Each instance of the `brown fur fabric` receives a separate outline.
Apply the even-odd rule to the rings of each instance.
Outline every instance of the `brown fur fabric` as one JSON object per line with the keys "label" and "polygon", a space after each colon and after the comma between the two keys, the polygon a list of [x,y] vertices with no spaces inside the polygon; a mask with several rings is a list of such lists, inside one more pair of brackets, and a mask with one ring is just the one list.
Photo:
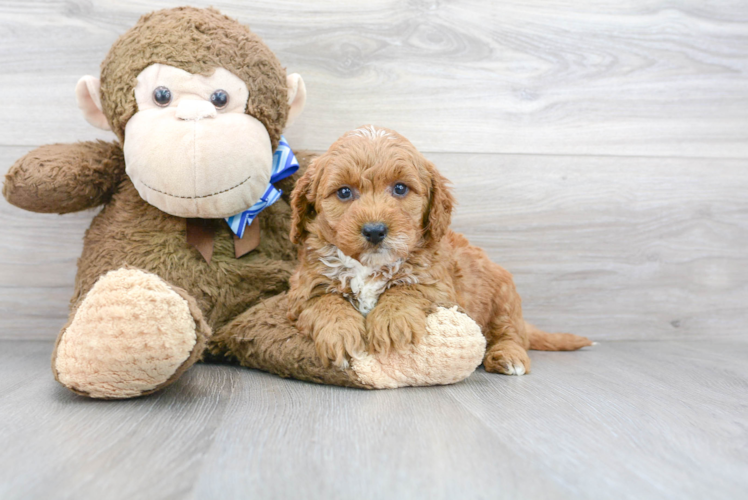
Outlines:
{"label": "brown fur fabric", "polygon": [[[289,110],[285,70],[267,46],[246,27],[212,9],[183,7],[146,14],[114,44],[102,65],[101,96],[104,113],[121,144],[98,141],[41,146],[16,162],[7,174],[2,192],[9,202],[27,210],[49,213],[66,213],[104,205],[85,234],[83,252],[79,260],[69,321],[57,338],[59,347],[67,329],[77,325],[65,345],[65,359],[60,360],[57,346],[53,358],[54,376],[70,389],[93,397],[118,398],[150,393],[170,383],[208,351],[215,358],[248,364],[282,375],[341,385],[365,386],[345,372],[318,369],[319,360],[294,354],[313,350],[313,345],[287,321],[271,330],[265,326],[276,317],[285,317],[284,303],[274,314],[270,303],[253,312],[252,307],[287,290],[297,251],[288,238],[290,218],[289,193],[312,157],[304,152],[296,152],[301,167],[299,173],[278,183],[284,197],[258,215],[261,236],[258,248],[239,259],[235,258],[233,236],[224,220],[215,220],[214,253],[209,265],[194,248],[186,244],[186,220],[160,211],[140,198],[126,172],[122,144],[126,125],[137,109],[134,93],[137,75],[150,64],[163,63],[196,74],[209,74],[221,66],[244,80],[250,92],[246,112],[264,124],[275,150]],[[139,312],[138,298],[155,294],[149,287],[160,288],[162,296],[178,304],[165,290],[173,290],[185,300],[196,327],[184,330],[183,342],[194,343],[194,349],[168,380],[156,386],[143,384],[150,357],[147,350],[159,345],[158,325],[147,322],[138,339],[138,323],[146,313],[156,318],[169,312],[159,308],[159,303],[145,304]],[[96,348],[115,356],[113,363],[98,363]],[[168,352],[155,351],[153,357],[171,363]],[[82,303],[87,311],[74,323]],[[119,299],[117,289],[131,295]],[[213,331],[221,331],[216,340],[210,340]]]}
{"label": "brown fur fabric", "polygon": [[49,145],[38,148],[17,161],[6,175],[2,193],[10,203],[24,209],[44,213],[69,213],[94,207],[108,202],[116,187],[125,176],[125,164],[122,150],[118,144],[101,141],[95,142],[81,142],[76,145],[58,144]]}
{"label": "brown fur fabric", "polygon": [[[455,311],[444,310],[433,318],[434,332],[429,349],[400,358],[409,365],[402,373],[395,362],[364,361],[365,383],[351,370],[328,369],[316,354],[313,342],[297,330],[286,317],[288,280],[295,266],[297,251],[289,237],[291,214],[288,194],[312,158],[308,153],[296,152],[301,168],[297,175],[277,183],[285,192],[282,198],[259,214],[260,240],[257,249],[236,259],[233,235],[224,220],[206,220],[215,227],[212,260],[208,264],[196,249],[186,243],[186,220],[166,213],[142,200],[126,171],[121,145],[102,141],[40,147],[16,162],[7,175],[3,193],[10,202],[29,211],[65,213],[103,205],[86,232],[70,307],[70,320],[60,333],[52,362],[56,379],[77,393],[100,398],[124,398],[147,394],[166,386],[205,355],[300,379],[356,387],[393,387],[416,384],[453,383],[469,375],[483,353],[483,344],[472,342],[468,348],[450,349],[454,337],[480,337],[472,320]],[[134,90],[137,75],[149,65],[159,63],[206,75],[221,66],[244,80],[250,92],[246,111],[264,124],[275,149],[289,110],[285,71],[263,42],[245,27],[213,10],[184,7],[147,14],[115,43],[102,66],[101,99],[107,120],[121,142],[125,144],[125,126],[137,110]],[[429,353],[441,353],[437,363],[429,363]]]}
{"label": "brown fur fabric", "polygon": [[289,107],[285,71],[276,57],[258,36],[236,21],[211,8],[180,7],[158,11],[143,16],[136,25],[115,42],[101,66],[101,89],[103,110],[115,134],[123,143],[125,126],[137,110],[133,92],[140,72],[150,65],[159,63],[170,65],[194,74],[210,75],[215,68],[222,67],[244,80],[250,92],[246,112],[261,121],[270,135],[273,150],[277,147],[282,129],[286,122]]}
{"label": "brown fur fabric", "polygon": [[[559,350],[577,349],[592,343],[587,339],[569,334],[547,334],[525,323],[522,316],[521,301],[509,272],[489,260],[484,251],[471,245],[464,237],[451,231],[449,227],[454,201],[444,177],[405,138],[393,131],[369,126],[348,133],[331,146],[327,153],[317,158],[297,185],[292,198],[294,214],[293,239],[300,243],[300,268],[293,274],[289,305],[289,318],[314,340],[318,355],[344,367],[349,357],[356,358],[365,349],[378,354],[403,349],[412,343],[418,343],[426,334],[426,319],[436,306],[460,306],[478,323],[488,343],[483,365],[488,371],[520,375],[530,371],[530,360],[525,350],[532,347]],[[382,224],[387,235],[378,242],[366,236],[366,226]]]}
{"label": "brown fur fabric", "polygon": [[259,218],[262,236],[257,250],[240,259],[235,259],[233,239],[227,224],[222,221],[215,221],[216,229],[213,259],[209,265],[198,253],[196,249],[185,244],[185,220],[169,215],[144,202],[135,190],[129,179],[124,179],[109,203],[94,219],[84,238],[84,248],[78,267],[75,292],[71,302],[74,307],[93,285],[99,277],[111,270],[129,266],[157,274],[170,284],[184,289],[194,297],[212,328],[218,328],[259,301],[285,291],[293,263],[294,249],[287,239],[289,206],[281,200],[266,209]]}
{"label": "brown fur fabric", "polygon": [[[60,213],[89,208],[103,201],[108,201],[86,232],[71,304],[70,324],[80,303],[99,278],[108,272],[124,268],[139,269],[159,276],[188,301],[195,317],[205,326],[200,328],[197,347],[188,361],[164,385],[172,382],[193,363],[202,357],[207,342],[206,354],[212,359],[233,362],[290,377],[321,383],[366,388],[351,371],[326,369],[315,353],[313,343],[299,332],[286,318],[287,307],[284,294],[296,261],[296,249],[289,239],[291,211],[286,199],[295,180],[302,174],[313,155],[303,152],[296,153],[301,166],[299,173],[279,184],[288,189],[283,198],[262,212],[259,218],[262,236],[258,249],[239,259],[234,258],[233,236],[224,221],[216,221],[215,247],[212,262],[208,265],[195,249],[185,244],[185,220],[162,212],[142,200],[123,171],[121,149],[115,144],[97,142],[46,146],[33,151],[18,161],[7,175],[3,192],[10,202],[29,210]],[[92,177],[97,178],[83,189],[77,180]],[[88,394],[71,386],[74,391],[84,395]]]}
{"label": "brown fur fabric", "polygon": [[209,349],[210,355],[227,358],[244,366],[274,373],[280,376],[313,382],[360,388],[372,388],[360,381],[358,376],[350,369],[340,370],[329,368],[316,353],[314,346],[308,337],[302,336],[287,318],[288,300],[286,293],[262,302],[241,315],[214,334]]}

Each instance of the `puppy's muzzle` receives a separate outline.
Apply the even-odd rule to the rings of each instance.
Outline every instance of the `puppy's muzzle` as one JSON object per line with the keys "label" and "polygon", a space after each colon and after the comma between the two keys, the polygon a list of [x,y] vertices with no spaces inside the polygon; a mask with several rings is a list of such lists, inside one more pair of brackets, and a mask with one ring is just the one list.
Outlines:
{"label": "puppy's muzzle", "polygon": [[387,235],[388,231],[388,227],[383,223],[379,222],[373,223],[367,223],[363,225],[361,232],[365,239],[370,243],[375,245],[379,243],[384,240]]}

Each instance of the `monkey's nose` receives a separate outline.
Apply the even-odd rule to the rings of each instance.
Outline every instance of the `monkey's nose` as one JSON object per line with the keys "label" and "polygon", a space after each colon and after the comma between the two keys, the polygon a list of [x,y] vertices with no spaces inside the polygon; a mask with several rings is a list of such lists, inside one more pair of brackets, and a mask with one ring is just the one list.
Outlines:
{"label": "monkey's nose", "polygon": [[380,222],[374,223],[367,223],[363,225],[362,230],[362,234],[367,241],[373,244],[377,244],[384,240],[388,232],[388,228],[385,224]]}
{"label": "monkey's nose", "polygon": [[205,118],[214,118],[217,114],[216,108],[209,102],[203,100],[183,99],[179,104],[176,111],[176,117],[183,120],[199,120]]}

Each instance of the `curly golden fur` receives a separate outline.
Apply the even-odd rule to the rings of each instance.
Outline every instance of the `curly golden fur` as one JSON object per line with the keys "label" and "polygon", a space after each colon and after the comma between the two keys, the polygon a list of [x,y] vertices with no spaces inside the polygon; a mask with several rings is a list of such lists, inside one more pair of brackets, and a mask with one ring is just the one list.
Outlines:
{"label": "curly golden fur", "polygon": [[[526,323],[522,316],[521,301],[509,272],[489,260],[486,253],[449,228],[454,201],[446,180],[426,158],[406,139],[392,130],[367,126],[347,133],[316,159],[298,183],[292,195],[293,221],[291,235],[293,241],[300,244],[300,264],[292,277],[289,295],[289,317],[304,332],[313,338],[318,354],[324,361],[343,366],[366,351],[380,353],[418,343],[425,334],[426,317],[437,307],[459,305],[479,324],[488,341],[484,364],[487,371],[520,375],[530,371],[530,362],[526,349],[571,350],[592,344],[588,339],[570,334],[548,334]],[[364,225],[385,225],[386,235],[379,242],[367,235]]]}

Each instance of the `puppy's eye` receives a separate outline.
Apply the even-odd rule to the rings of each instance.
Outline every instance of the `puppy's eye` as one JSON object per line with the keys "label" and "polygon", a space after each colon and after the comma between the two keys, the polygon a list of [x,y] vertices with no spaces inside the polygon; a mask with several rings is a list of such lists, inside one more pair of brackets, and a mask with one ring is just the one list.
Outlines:
{"label": "puppy's eye", "polygon": [[229,97],[227,92],[219,89],[214,92],[210,97],[211,102],[217,109],[221,109],[225,107],[228,103]]}
{"label": "puppy's eye", "polygon": [[170,91],[167,87],[161,86],[155,89],[153,93],[153,99],[156,105],[161,107],[165,107],[169,105],[172,99],[172,95]]}
{"label": "puppy's eye", "polygon": [[337,192],[337,196],[340,200],[345,201],[349,200],[351,199],[353,194],[351,188],[349,187],[345,186],[340,188],[339,188]]}
{"label": "puppy's eye", "polygon": [[401,183],[396,183],[393,188],[393,193],[395,196],[402,197],[406,195],[408,193],[409,189],[405,184]]}

